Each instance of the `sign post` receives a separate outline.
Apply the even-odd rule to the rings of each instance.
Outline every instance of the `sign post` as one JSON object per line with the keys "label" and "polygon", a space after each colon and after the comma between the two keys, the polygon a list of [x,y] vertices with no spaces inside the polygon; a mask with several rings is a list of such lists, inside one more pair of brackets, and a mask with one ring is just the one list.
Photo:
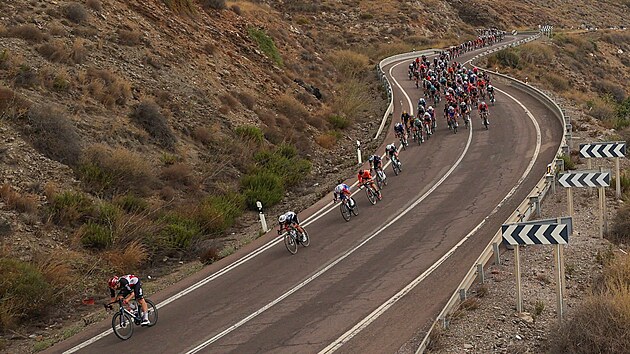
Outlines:
{"label": "sign post", "polygon": [[259,210],[259,218],[261,223],[262,231],[265,233],[269,230],[267,225],[265,216],[263,212],[263,206],[261,202],[259,201],[256,202],[257,207]]}
{"label": "sign post", "polygon": [[568,203],[569,215],[573,217],[573,208],[572,187],[584,188],[585,187],[599,187],[599,206],[600,238],[603,237],[605,226],[604,214],[605,206],[605,192],[604,187],[610,186],[610,172],[604,172],[602,167],[599,171],[577,171],[561,174],[557,181],[563,186],[567,188],[568,198]]}
{"label": "sign post", "polygon": [[362,163],[362,158],[360,146],[360,141],[358,140],[356,141],[357,149],[358,165],[361,165]]}
{"label": "sign post", "polygon": [[572,218],[557,219],[539,220],[530,222],[506,224],[502,225],[502,234],[504,243],[514,246],[515,268],[517,291],[516,307],[519,314],[523,312],[520,263],[520,245],[555,245],[554,254],[556,275],[555,273],[557,296],[557,311],[560,321],[562,320],[564,307],[563,303],[564,283],[563,277],[564,261],[561,245],[568,244],[569,236],[572,231]]}
{"label": "sign post", "polygon": [[625,157],[626,151],[626,142],[602,142],[600,143],[580,144],[580,157],[587,158],[588,168],[591,169],[591,158],[615,158],[615,167],[616,189],[616,197],[621,199],[621,193],[620,158]]}

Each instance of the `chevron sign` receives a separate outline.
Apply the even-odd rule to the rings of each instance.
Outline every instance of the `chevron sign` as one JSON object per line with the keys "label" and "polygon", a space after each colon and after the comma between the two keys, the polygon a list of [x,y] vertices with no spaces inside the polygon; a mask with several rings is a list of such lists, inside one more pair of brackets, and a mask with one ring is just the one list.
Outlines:
{"label": "chevron sign", "polygon": [[626,146],[625,142],[605,142],[603,143],[580,144],[580,157],[587,158],[605,158],[624,157],[626,152]]}
{"label": "chevron sign", "polygon": [[541,244],[545,245],[558,244],[568,244],[569,234],[567,224],[530,224],[517,223],[513,224],[506,224],[502,225],[502,235],[504,243],[511,245],[536,245]]}
{"label": "chevron sign", "polygon": [[608,187],[610,184],[610,172],[597,172],[579,171],[574,172],[564,173],[559,175],[558,182],[564,187]]}

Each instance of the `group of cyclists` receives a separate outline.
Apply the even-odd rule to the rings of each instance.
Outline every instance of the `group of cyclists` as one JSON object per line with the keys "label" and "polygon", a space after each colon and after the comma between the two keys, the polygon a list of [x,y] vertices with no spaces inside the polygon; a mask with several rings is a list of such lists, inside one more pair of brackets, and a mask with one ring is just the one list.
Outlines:
{"label": "group of cyclists", "polygon": [[481,30],[479,36],[475,40],[471,40],[449,48],[444,51],[448,54],[450,58],[456,58],[465,53],[469,51],[481,48],[490,45],[497,43],[503,40],[505,35],[505,31],[502,31],[495,28]]}

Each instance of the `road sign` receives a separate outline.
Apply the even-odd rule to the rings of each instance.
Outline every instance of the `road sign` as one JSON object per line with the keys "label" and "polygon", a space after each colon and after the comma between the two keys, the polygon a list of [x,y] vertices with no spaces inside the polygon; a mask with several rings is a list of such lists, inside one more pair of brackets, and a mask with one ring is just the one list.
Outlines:
{"label": "road sign", "polygon": [[580,157],[587,158],[607,158],[624,157],[626,152],[626,146],[625,142],[604,142],[600,143],[580,144]]}
{"label": "road sign", "polygon": [[610,172],[600,172],[578,171],[560,174],[558,181],[563,187],[608,187],[610,184]]}
{"label": "road sign", "polygon": [[530,221],[519,222],[519,224],[526,225],[530,225],[539,224],[543,225],[556,224],[562,224],[567,225],[567,231],[570,236],[573,232],[573,228],[572,217],[568,216],[563,217],[546,219],[541,219]]}
{"label": "road sign", "polygon": [[519,223],[507,224],[502,225],[502,234],[504,242],[511,245],[533,245],[542,244],[546,245],[561,244],[568,244],[569,233],[567,224],[552,223],[548,224],[538,223],[533,224]]}

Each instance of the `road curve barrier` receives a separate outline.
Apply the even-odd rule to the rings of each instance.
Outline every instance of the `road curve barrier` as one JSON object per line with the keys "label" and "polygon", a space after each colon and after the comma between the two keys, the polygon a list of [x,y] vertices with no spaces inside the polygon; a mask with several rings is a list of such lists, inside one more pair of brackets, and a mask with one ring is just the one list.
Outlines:
{"label": "road curve barrier", "polygon": [[[502,241],[501,229],[499,229],[476,261],[471,267],[440,313],[427,332],[416,351],[416,354],[424,353],[430,341],[430,335],[439,322],[444,328],[448,327],[449,315],[456,309],[461,302],[465,300],[468,289],[474,284],[476,279],[482,279],[485,266],[492,260],[496,264],[500,263],[499,246]],[[555,178],[550,178],[544,174],[534,188],[504,223],[512,223],[527,220],[536,210],[536,201],[542,201],[555,182]],[[490,74],[508,80],[510,86],[528,94],[546,106],[560,121],[563,127],[567,127],[567,119],[563,109],[547,95],[539,89],[517,79],[486,69],[482,69]],[[561,144],[555,156],[559,155],[567,146],[567,130],[563,129]],[[505,48],[515,46],[511,44],[484,52],[477,56],[473,60]],[[540,37],[540,33],[519,41],[516,45],[527,43]],[[551,171],[558,172],[557,159],[555,158],[549,165]]]}

